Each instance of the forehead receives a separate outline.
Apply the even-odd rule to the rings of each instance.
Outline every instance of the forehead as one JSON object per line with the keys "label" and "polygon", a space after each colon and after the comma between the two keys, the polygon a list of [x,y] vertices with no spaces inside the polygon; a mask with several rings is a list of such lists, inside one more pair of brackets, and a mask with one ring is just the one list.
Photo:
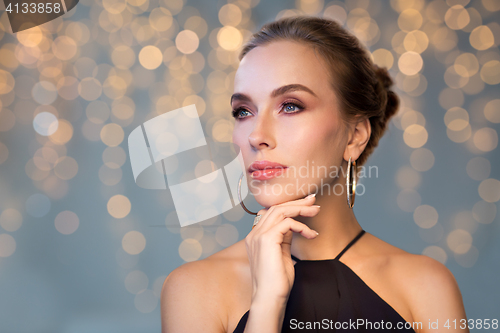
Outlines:
{"label": "forehead", "polygon": [[259,46],[248,52],[242,60],[235,76],[234,85],[234,92],[252,94],[263,97],[268,97],[270,92],[278,87],[290,84],[297,83],[303,84],[311,89],[318,95],[331,92],[329,81],[329,74],[324,62],[320,55],[315,53],[312,47],[306,44],[293,41],[276,41],[263,46]]}

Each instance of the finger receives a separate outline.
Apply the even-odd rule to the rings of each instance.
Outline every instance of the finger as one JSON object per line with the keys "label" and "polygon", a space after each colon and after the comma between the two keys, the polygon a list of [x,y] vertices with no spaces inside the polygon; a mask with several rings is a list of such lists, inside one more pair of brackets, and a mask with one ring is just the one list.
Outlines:
{"label": "finger", "polygon": [[296,205],[292,206],[290,205],[288,206],[274,206],[262,217],[257,225],[260,225],[260,229],[265,228],[264,230],[268,230],[271,226],[276,224],[289,217],[303,216],[310,217],[314,216],[320,211],[320,206],[316,205],[310,206]]}
{"label": "finger", "polygon": [[286,219],[272,227],[269,232],[272,234],[276,235],[276,241],[281,244],[283,241],[285,236],[290,230],[296,233],[300,234],[306,238],[311,239],[316,238],[319,234],[314,230],[310,228],[306,225],[291,218],[286,218]]}
{"label": "finger", "polygon": [[317,194],[313,193],[303,198],[288,201],[275,206],[284,206],[300,204],[312,204],[314,203],[316,198],[315,195]]}

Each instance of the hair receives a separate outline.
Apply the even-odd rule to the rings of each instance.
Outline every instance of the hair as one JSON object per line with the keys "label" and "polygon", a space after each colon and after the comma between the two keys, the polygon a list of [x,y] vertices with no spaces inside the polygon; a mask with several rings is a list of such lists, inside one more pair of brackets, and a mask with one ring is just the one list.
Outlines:
{"label": "hair", "polygon": [[335,21],[329,19],[311,16],[297,16],[284,18],[265,24],[260,31],[254,33],[243,47],[239,55],[239,61],[254,48],[268,44],[273,41],[286,40],[303,42],[309,45],[322,56],[329,68],[332,87],[339,99],[341,119],[347,124],[357,116],[369,119],[371,127],[371,135],[364,150],[357,160],[357,166],[362,166],[378,144],[387,127],[389,119],[397,112],[399,105],[399,98],[390,88],[394,83],[386,68],[381,68],[374,64],[368,52],[362,45],[358,39]]}

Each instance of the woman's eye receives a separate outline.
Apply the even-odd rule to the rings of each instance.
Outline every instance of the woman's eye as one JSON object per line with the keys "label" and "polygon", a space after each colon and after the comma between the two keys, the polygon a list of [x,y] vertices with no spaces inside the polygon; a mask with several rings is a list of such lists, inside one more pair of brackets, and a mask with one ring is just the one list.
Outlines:
{"label": "woman's eye", "polygon": [[243,108],[237,108],[232,111],[232,116],[237,119],[240,118],[244,118],[242,117],[241,116],[242,111],[243,113],[245,112],[250,113],[249,111]]}
{"label": "woman's eye", "polygon": [[283,110],[287,113],[292,113],[300,111],[304,108],[292,103],[286,103],[285,105],[284,103]]}

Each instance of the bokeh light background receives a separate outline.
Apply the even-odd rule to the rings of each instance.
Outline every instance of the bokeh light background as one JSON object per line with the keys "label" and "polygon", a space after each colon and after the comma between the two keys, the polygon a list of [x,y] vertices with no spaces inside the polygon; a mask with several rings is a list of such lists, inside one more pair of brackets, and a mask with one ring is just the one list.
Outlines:
{"label": "bokeh light background", "polygon": [[[12,35],[5,11],[0,17],[0,332],[154,332],[160,331],[160,291],[166,275],[184,262],[202,259],[244,238],[251,228],[252,218],[239,207],[212,220],[210,224],[179,228],[170,192],[140,189],[134,182],[128,157],[127,136],[134,128],[153,117],[185,105],[196,104],[206,135],[217,142],[230,142],[233,125],[229,104],[239,47],[262,24],[281,17],[299,14],[326,16],[338,20],[366,43],[376,63],[390,69],[403,105],[366,166],[378,166],[378,177],[359,179],[366,192],[356,198],[354,211],[364,229],[409,252],[426,254],[442,262],[454,273],[462,292],[469,319],[500,318],[499,214],[500,182],[498,135],[500,119],[500,23],[500,0],[358,0],[334,1],[312,0],[280,1],[82,0],[71,12],[49,23]],[[255,211],[259,207],[249,196],[247,205]]]}

